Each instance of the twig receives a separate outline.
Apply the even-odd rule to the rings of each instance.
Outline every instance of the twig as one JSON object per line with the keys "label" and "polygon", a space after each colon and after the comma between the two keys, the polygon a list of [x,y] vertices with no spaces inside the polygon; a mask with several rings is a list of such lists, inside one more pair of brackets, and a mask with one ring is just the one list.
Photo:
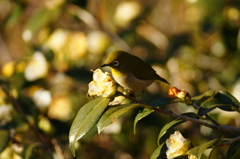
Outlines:
{"label": "twig", "polygon": [[[220,124],[218,123],[216,123],[218,122],[213,119],[207,114],[205,114],[205,117],[209,120],[216,125],[220,126]],[[197,109],[201,108],[199,107],[201,106],[196,105],[198,104],[192,103],[193,107]]]}
{"label": "twig", "polygon": [[60,146],[58,143],[58,141],[54,138],[51,140],[55,150],[58,155],[59,159],[65,159],[64,155]]}
{"label": "twig", "polygon": [[140,104],[141,105],[146,108],[152,109],[160,113],[161,113],[174,117],[178,118],[182,120],[189,121],[202,125],[203,125],[210,128],[223,131],[233,131],[240,132],[240,128],[239,128],[228,126],[213,125],[199,120],[197,119],[192,118],[185,116],[181,115],[171,111],[165,110],[155,107],[154,107],[143,102],[138,100],[139,99],[134,98],[124,94],[121,95],[135,102]]}
{"label": "twig", "polygon": [[219,147],[229,145],[238,140],[240,140],[240,137],[235,137],[237,138],[234,138],[224,143],[216,145],[215,147]]}

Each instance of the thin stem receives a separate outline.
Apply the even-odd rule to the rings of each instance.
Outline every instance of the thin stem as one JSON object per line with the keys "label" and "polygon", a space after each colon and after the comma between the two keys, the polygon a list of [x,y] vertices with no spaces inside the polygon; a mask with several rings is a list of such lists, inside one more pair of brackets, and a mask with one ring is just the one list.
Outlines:
{"label": "thin stem", "polygon": [[[213,119],[207,114],[205,114],[205,117],[209,120],[216,125],[220,126],[220,124],[218,123],[216,123],[218,122]],[[198,104],[192,103],[193,107],[197,109],[201,108],[199,107],[201,106],[196,105]]]}
{"label": "thin stem", "polygon": [[201,121],[197,119],[192,118],[185,116],[181,115],[171,111],[165,110],[155,107],[154,107],[143,102],[138,100],[135,98],[122,94],[122,96],[123,96],[137,103],[142,105],[143,107],[147,108],[152,109],[160,113],[161,113],[174,117],[178,118],[182,120],[189,121],[202,125],[203,125],[210,128],[223,131],[233,131],[240,132],[240,128],[239,128],[228,126],[214,125]]}
{"label": "thin stem", "polygon": [[235,137],[237,138],[234,138],[224,143],[216,145],[216,147],[220,147],[228,145],[230,145],[234,142],[238,140],[240,140],[240,137]]}

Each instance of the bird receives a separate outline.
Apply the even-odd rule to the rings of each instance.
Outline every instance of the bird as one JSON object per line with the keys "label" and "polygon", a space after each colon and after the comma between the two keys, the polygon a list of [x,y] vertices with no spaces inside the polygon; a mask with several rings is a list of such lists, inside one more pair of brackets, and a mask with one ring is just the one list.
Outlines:
{"label": "bird", "polygon": [[158,75],[154,69],[148,64],[138,57],[121,50],[111,52],[104,64],[99,67],[102,68],[108,66],[111,68],[112,75],[116,82],[120,85],[126,89],[131,90],[135,90],[140,91],[152,84],[155,80],[163,82],[170,85],[168,81]]}

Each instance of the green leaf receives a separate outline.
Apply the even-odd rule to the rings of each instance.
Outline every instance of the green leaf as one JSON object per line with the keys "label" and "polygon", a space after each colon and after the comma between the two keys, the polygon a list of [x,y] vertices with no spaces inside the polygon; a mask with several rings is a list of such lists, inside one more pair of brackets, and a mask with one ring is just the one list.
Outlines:
{"label": "green leaf", "polygon": [[10,140],[10,131],[8,130],[2,130],[4,129],[0,130],[0,153],[6,148]]}
{"label": "green leaf", "polygon": [[139,121],[143,118],[152,113],[153,111],[154,113],[154,110],[146,108],[144,108],[143,111],[139,112],[136,116],[134,122],[134,134],[136,134],[136,126],[138,122]]}
{"label": "green leaf", "polygon": [[230,159],[239,159],[240,153],[240,147],[237,147],[235,153],[233,153],[233,155],[228,158]]}
{"label": "green leaf", "polygon": [[212,140],[199,146],[193,148],[189,150],[188,150],[187,154],[196,156],[196,157],[200,159],[202,154],[203,154],[205,150],[214,144],[217,140],[218,139],[213,139],[215,140]]}
{"label": "green leaf", "polygon": [[199,104],[200,104],[206,100],[214,96],[215,95],[215,91],[213,90],[209,90],[207,91],[203,94],[198,96],[192,97],[193,102]]}
{"label": "green leaf", "polygon": [[214,98],[210,98],[212,99],[209,99],[202,103],[201,106],[203,108],[214,108],[225,105],[225,104],[220,101],[221,100]]}
{"label": "green leaf", "polygon": [[234,156],[239,153],[240,153],[240,141],[239,140],[234,142],[229,146],[227,153],[227,158],[233,158],[233,156]]}
{"label": "green leaf", "polygon": [[109,98],[99,97],[101,98],[97,98],[89,102],[82,107],[81,108],[75,118],[70,129],[69,136],[70,147],[73,155],[75,156],[75,145],[76,141],[83,137],[97,122],[102,114],[106,108],[110,100]]}
{"label": "green leaf", "polygon": [[[53,15],[54,11],[52,10],[44,9],[42,10],[41,10],[37,12],[29,19],[27,23],[26,28],[27,29],[32,30],[30,31],[35,32],[41,28],[42,28],[49,23],[50,20],[52,20],[54,14]],[[52,18],[50,18],[51,16]]]}
{"label": "green leaf", "polygon": [[176,125],[184,122],[186,122],[178,119],[176,119],[170,122],[165,125],[164,126],[161,130],[159,134],[158,138],[159,139],[157,140],[159,145],[160,141],[160,140],[163,135],[167,132],[167,130],[173,126],[175,126]]}
{"label": "green leaf", "polygon": [[218,159],[219,157],[219,153],[220,147],[214,147],[210,154],[208,158],[211,159]]}
{"label": "green leaf", "polygon": [[164,141],[162,144],[158,146],[158,147],[152,154],[150,158],[151,159],[156,159],[160,156],[161,152],[161,150],[163,147],[165,143]]}
{"label": "green leaf", "polygon": [[215,109],[215,108],[219,108],[226,111],[236,111],[240,112],[240,104],[238,100],[229,93],[225,91],[220,91],[212,98],[210,98],[202,103],[200,106],[201,107],[198,112],[198,115],[202,116],[211,111]]}
{"label": "green leaf", "polygon": [[102,116],[97,124],[98,132],[99,133],[106,127],[112,123],[114,121],[115,121],[122,116],[127,112],[132,109],[141,106],[138,104],[133,104],[129,105],[126,105],[113,107],[109,107],[109,108]]}
{"label": "green leaf", "polygon": [[8,18],[5,24],[5,27],[8,28],[15,25],[17,21],[21,15],[23,11],[23,7],[20,5],[15,5],[17,6],[13,7],[11,12],[8,16]]}
{"label": "green leaf", "polygon": [[175,100],[177,100],[172,98],[166,97],[162,97],[164,98],[159,98],[150,103],[150,105],[156,106],[160,107],[165,106],[168,104],[176,102]]}
{"label": "green leaf", "polygon": [[215,95],[215,98],[219,98],[220,100],[221,101],[229,106],[230,104],[231,109],[236,111],[240,112],[240,104],[239,102],[233,95],[226,91],[221,91]]}
{"label": "green leaf", "polygon": [[208,113],[216,108],[216,107],[211,108],[207,109],[209,108],[204,108],[200,107],[198,111],[197,115],[202,116]]}
{"label": "green leaf", "polygon": [[42,144],[38,142],[36,143],[31,144],[26,148],[25,155],[24,159],[28,159],[32,157],[31,156],[33,149],[41,145]]}

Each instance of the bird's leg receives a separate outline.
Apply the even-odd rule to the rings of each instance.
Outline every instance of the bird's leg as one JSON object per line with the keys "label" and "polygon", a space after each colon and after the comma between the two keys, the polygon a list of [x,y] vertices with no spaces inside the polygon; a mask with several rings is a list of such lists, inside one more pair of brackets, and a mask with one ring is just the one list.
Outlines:
{"label": "bird's leg", "polygon": [[132,97],[136,98],[134,91],[129,89],[124,88],[124,93],[123,91],[124,94],[129,96]]}

